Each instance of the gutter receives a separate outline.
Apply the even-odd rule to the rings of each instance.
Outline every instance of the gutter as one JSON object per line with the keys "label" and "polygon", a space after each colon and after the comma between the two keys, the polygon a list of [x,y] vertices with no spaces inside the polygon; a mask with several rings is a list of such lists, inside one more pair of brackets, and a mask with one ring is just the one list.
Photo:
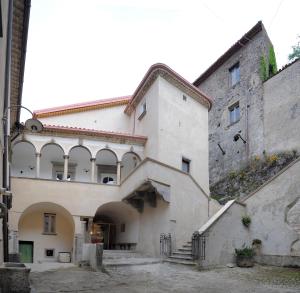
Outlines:
{"label": "gutter", "polygon": [[[24,3],[23,25],[23,35],[22,39],[21,56],[20,72],[19,85],[19,92],[18,96],[17,105],[21,105],[24,79],[25,66],[26,52],[28,36],[29,23],[30,13],[31,4],[31,0],[25,0]],[[16,122],[20,122],[20,118],[21,108],[17,108]]]}

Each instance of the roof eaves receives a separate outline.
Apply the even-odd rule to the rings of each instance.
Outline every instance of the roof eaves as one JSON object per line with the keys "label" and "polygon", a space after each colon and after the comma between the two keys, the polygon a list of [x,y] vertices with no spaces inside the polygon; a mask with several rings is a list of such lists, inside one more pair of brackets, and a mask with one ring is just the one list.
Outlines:
{"label": "roof eaves", "polygon": [[263,30],[263,26],[262,21],[259,21],[256,25],[251,28],[245,35],[234,44],[222,55],[203,73],[193,82],[193,85],[198,86],[205,80],[222,65],[232,56],[240,49],[246,45],[247,43],[251,41],[253,37]]}
{"label": "roof eaves", "polygon": [[124,111],[127,114],[131,114],[136,105],[139,101],[143,95],[152,84],[158,75],[166,75],[170,76],[176,80],[180,84],[184,87],[189,89],[189,90],[194,96],[198,96],[201,103],[205,105],[210,109],[212,105],[212,99],[210,98],[200,90],[181,76],[176,72],[166,65],[161,63],[157,63],[152,65],[149,69],[133,94],[131,99],[127,105]]}

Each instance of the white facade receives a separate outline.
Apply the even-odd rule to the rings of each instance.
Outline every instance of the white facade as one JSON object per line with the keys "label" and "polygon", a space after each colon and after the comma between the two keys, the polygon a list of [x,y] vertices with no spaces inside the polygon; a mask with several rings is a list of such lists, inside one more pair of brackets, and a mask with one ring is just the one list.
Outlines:
{"label": "white facade", "polygon": [[[15,236],[12,248],[25,254],[24,246],[28,245],[32,247],[31,261],[38,262],[57,260],[60,252],[70,252],[74,262],[80,261],[80,245],[89,241],[103,242],[107,249],[123,248],[136,249],[146,254],[159,255],[160,233],[171,233],[178,246],[190,240],[192,234],[219,208],[218,204],[209,198],[208,177],[208,109],[211,102],[195,88],[165,65],[158,64],[151,67],[131,99],[122,105],[114,105],[114,100],[109,106],[90,109],[87,105],[79,109],[67,107],[58,113],[49,109],[43,113],[39,110],[37,116],[45,125],[44,131],[39,134],[25,133],[14,142],[12,156],[12,189],[14,196],[13,207],[10,213],[10,229]],[[50,236],[46,231],[51,225],[44,218],[44,214],[52,214],[55,224],[54,232]],[[53,257],[47,256],[46,249],[54,249]],[[183,162],[188,165],[186,170],[181,172]]]}

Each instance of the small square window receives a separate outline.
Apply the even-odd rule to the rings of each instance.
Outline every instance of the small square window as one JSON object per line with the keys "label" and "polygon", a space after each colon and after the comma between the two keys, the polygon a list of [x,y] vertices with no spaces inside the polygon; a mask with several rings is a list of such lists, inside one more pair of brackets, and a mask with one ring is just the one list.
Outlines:
{"label": "small square window", "polygon": [[233,106],[229,107],[229,120],[230,124],[232,124],[240,120],[240,110],[239,103],[234,104]]}
{"label": "small square window", "polygon": [[182,158],[182,171],[187,172],[185,173],[190,173],[190,163],[191,161],[185,158]]}
{"label": "small square window", "polygon": [[44,216],[44,234],[55,234],[56,232],[56,215],[54,214],[45,213]]}
{"label": "small square window", "polygon": [[240,70],[239,63],[236,63],[236,64],[229,69],[229,70],[231,77],[231,86],[233,86],[237,84],[240,80]]}
{"label": "small square window", "polygon": [[183,101],[187,101],[187,98],[184,94],[183,97]]}
{"label": "small square window", "polygon": [[45,256],[48,257],[54,257],[55,255],[54,251],[56,250],[52,249],[45,249]]}

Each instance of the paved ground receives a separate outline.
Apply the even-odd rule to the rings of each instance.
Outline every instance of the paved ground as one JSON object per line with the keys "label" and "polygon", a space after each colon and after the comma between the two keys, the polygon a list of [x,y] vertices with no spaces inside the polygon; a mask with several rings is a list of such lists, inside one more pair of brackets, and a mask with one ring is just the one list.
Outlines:
{"label": "paved ground", "polygon": [[98,292],[121,293],[164,293],[168,292],[177,293],[220,293],[244,293],[248,292],[271,293],[300,293],[300,269],[294,269],[258,266],[249,269],[233,268],[225,268],[206,271],[197,271],[193,269],[182,266],[161,263],[159,264],[138,265],[115,267],[108,267],[106,272],[94,272],[88,269],[73,267],[43,272],[31,272],[31,280],[36,292],[76,292],[93,293]]}

